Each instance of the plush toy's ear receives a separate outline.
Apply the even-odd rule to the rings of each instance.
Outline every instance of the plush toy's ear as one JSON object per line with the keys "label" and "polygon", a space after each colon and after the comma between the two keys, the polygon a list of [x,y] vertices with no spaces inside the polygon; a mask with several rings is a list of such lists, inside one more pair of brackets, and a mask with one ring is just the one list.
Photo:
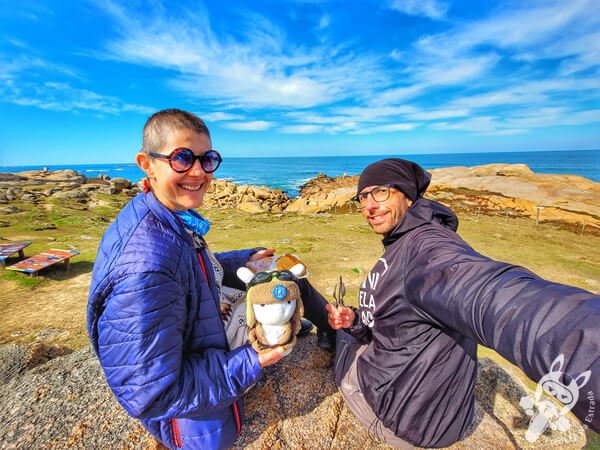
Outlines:
{"label": "plush toy's ear", "polygon": [[236,273],[239,279],[243,281],[247,285],[251,280],[253,278],[254,274],[250,269],[244,266],[238,269]]}
{"label": "plush toy's ear", "polygon": [[305,271],[305,267],[303,264],[299,263],[295,265],[290,269],[289,269],[296,277],[300,277],[304,272]]}
{"label": "plush toy's ear", "polygon": [[255,317],[253,308],[252,303],[250,297],[250,290],[249,290],[246,295],[246,320],[247,326],[250,330],[254,327],[255,323]]}

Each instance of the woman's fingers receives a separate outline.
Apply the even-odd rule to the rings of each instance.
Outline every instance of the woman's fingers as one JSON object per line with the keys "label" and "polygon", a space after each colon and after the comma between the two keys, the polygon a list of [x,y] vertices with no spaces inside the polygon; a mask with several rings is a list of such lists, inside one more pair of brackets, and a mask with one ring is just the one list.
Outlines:
{"label": "woman's fingers", "polygon": [[272,349],[258,353],[259,362],[262,368],[272,365],[281,360],[284,354],[284,348],[279,346]]}
{"label": "woman's fingers", "polygon": [[249,261],[255,261],[268,257],[272,256],[275,253],[276,249],[274,248],[269,248],[271,249],[260,250],[253,254],[249,259]]}

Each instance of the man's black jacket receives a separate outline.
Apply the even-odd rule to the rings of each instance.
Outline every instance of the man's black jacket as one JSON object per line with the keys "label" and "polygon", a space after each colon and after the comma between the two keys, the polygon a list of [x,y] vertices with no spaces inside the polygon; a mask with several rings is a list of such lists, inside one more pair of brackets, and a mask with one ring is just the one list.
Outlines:
{"label": "man's black jacket", "polygon": [[[582,420],[589,416],[590,403],[585,394],[591,391],[600,398],[600,297],[580,289],[543,280],[524,268],[492,260],[477,253],[455,233],[459,221],[451,210],[435,202],[420,197],[409,209],[401,222],[383,241],[385,251],[360,288],[357,318],[350,333],[369,345],[357,362],[360,387],[366,399],[386,427],[395,431],[398,436],[418,446],[445,447],[462,438],[473,417],[475,384],[477,371],[477,342],[494,349],[505,358],[520,367],[532,380],[537,381],[550,370],[551,364],[560,354],[564,355],[563,371],[573,378],[591,369],[590,381],[583,387],[573,411]],[[600,410],[588,425],[600,432]]]}

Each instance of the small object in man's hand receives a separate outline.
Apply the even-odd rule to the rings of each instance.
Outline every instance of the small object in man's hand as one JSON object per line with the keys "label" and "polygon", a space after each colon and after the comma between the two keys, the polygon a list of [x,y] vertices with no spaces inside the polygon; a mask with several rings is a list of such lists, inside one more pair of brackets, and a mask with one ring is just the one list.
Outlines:
{"label": "small object in man's hand", "polygon": [[346,289],[341,276],[340,275],[339,284],[334,287],[333,296],[335,302],[334,304],[337,309],[340,306],[345,306],[344,299],[343,301],[345,294],[346,296]]}

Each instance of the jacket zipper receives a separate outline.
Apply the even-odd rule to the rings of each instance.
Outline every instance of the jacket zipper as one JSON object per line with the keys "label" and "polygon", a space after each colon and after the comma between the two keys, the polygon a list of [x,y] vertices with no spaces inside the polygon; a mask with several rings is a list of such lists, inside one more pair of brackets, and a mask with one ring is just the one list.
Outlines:
{"label": "jacket zipper", "polygon": [[201,267],[203,273],[207,282],[207,284],[210,288],[210,282],[205,265],[200,249],[197,252],[198,257]]}
{"label": "jacket zipper", "polygon": [[178,447],[178,448],[182,448],[183,446],[182,444],[177,421],[175,418],[172,418],[171,421],[172,434],[174,445]]}
{"label": "jacket zipper", "polygon": [[[241,431],[241,422],[238,407],[235,400],[233,403],[233,409],[237,427],[237,433],[239,434]],[[209,280],[204,261],[200,251],[197,252],[202,271],[207,281],[210,288],[210,284]],[[172,419],[173,421],[176,419]],[[177,431],[178,434],[178,428]],[[178,446],[181,447],[181,445]]]}

